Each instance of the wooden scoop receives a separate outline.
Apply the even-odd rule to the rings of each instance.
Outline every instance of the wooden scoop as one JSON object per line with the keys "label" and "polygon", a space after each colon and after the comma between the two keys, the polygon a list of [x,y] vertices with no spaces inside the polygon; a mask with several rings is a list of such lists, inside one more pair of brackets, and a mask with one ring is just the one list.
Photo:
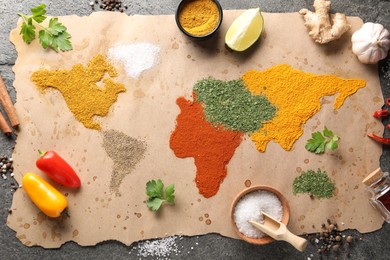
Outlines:
{"label": "wooden scoop", "polygon": [[247,221],[261,231],[265,233],[276,240],[284,240],[292,245],[301,252],[304,251],[307,246],[308,242],[307,240],[293,234],[287,229],[286,225],[276,220],[267,214],[263,212],[260,213],[263,215],[264,222],[263,224],[253,221]]}

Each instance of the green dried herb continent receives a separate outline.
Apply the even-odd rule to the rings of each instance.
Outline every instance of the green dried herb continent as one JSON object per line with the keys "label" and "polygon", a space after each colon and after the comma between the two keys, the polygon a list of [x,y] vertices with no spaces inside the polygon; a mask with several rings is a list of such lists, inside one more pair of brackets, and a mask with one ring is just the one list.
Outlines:
{"label": "green dried herb continent", "polygon": [[206,120],[216,125],[224,125],[225,128],[235,131],[246,132],[252,132],[260,129],[263,123],[272,119],[276,113],[276,107],[270,103],[266,97],[262,95],[252,95],[245,87],[244,83],[241,79],[237,80],[227,81],[218,80],[211,78],[198,81],[193,88],[196,95],[196,100],[203,103]]}
{"label": "green dried herb continent", "polygon": [[329,198],[333,196],[335,189],[335,185],[330,179],[326,172],[319,169],[317,172],[310,170],[302,173],[301,175],[294,179],[293,184],[293,192],[295,196],[298,193],[307,193],[318,198]]}

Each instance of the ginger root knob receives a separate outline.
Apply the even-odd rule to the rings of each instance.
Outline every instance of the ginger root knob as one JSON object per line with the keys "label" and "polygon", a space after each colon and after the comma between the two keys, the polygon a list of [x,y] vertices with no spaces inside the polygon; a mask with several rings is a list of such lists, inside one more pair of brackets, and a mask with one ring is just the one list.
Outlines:
{"label": "ginger root knob", "polygon": [[345,14],[337,13],[334,15],[329,14],[331,2],[326,0],[314,0],[314,5],[315,13],[307,9],[300,9],[299,14],[303,15],[305,22],[305,26],[310,30],[309,34],[317,43],[324,44],[334,40],[338,39],[346,32],[350,30],[351,26],[347,21]]}

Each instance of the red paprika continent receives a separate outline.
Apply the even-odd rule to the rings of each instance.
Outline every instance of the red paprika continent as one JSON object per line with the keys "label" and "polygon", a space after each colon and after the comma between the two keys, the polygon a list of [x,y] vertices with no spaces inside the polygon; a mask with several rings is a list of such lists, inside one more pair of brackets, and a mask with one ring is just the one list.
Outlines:
{"label": "red paprika continent", "polygon": [[[177,125],[170,138],[170,147],[178,158],[194,157],[197,169],[195,181],[200,194],[207,198],[214,196],[218,191],[221,183],[226,176],[227,172],[226,166],[232,157],[236,149],[240,144],[242,140],[242,133],[229,130],[225,130],[223,126],[214,126],[210,123],[206,121],[201,103],[187,100],[183,97],[179,97],[176,101],[182,112],[177,116]],[[195,100],[195,93],[193,93],[194,98]]]}

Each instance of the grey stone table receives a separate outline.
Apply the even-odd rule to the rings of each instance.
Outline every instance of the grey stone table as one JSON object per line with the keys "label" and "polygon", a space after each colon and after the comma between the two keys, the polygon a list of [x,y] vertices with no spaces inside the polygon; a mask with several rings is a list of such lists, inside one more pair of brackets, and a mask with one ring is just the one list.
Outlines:
{"label": "grey stone table", "polygon": [[[171,254],[167,259],[322,259],[335,259],[336,255],[340,259],[390,259],[390,225],[386,223],[380,231],[362,235],[353,230],[345,232],[361,239],[350,247],[350,256],[343,251],[338,254],[331,253],[322,257],[317,253],[315,245],[310,244],[304,253],[300,253],[290,246],[283,242],[274,242],[266,246],[254,246],[238,240],[223,237],[214,233],[197,237],[186,237],[175,240],[180,252]],[[109,241],[103,242],[93,247],[81,247],[74,243],[67,243],[59,249],[49,250],[38,247],[29,248],[22,245],[16,237],[14,232],[6,226],[6,220],[12,199],[11,182],[13,182],[10,178],[6,180],[0,180],[0,259],[139,259],[145,257],[137,256],[137,242],[128,247],[116,241]],[[55,1],[43,0],[39,2],[30,0],[0,0],[0,72],[5,82],[13,100],[15,103],[15,91],[12,85],[14,78],[12,67],[16,59],[16,53],[14,47],[8,40],[9,34],[17,22],[17,12],[27,13],[30,8],[42,2],[46,4],[48,13],[53,16],[77,14],[82,16],[91,14],[92,10],[89,4],[90,0],[67,0]],[[383,24],[386,28],[390,30],[390,0],[332,0],[332,12],[341,12],[351,16],[359,16],[366,22],[375,22]],[[246,0],[221,0],[220,2],[224,9],[245,9],[260,6],[264,12],[298,12],[302,7],[311,8],[312,0],[260,0],[256,1]],[[127,14],[173,14],[180,0],[124,0],[123,3],[128,4]],[[379,71],[384,98],[390,97],[390,57],[379,63]],[[17,138],[7,138],[0,134],[0,155],[10,157]],[[390,171],[390,148],[384,147],[381,159],[381,167],[385,170]],[[390,136],[390,130],[385,130],[384,136]],[[388,120],[384,120],[383,124],[388,125]],[[148,257],[148,259],[156,259],[156,257]]]}

